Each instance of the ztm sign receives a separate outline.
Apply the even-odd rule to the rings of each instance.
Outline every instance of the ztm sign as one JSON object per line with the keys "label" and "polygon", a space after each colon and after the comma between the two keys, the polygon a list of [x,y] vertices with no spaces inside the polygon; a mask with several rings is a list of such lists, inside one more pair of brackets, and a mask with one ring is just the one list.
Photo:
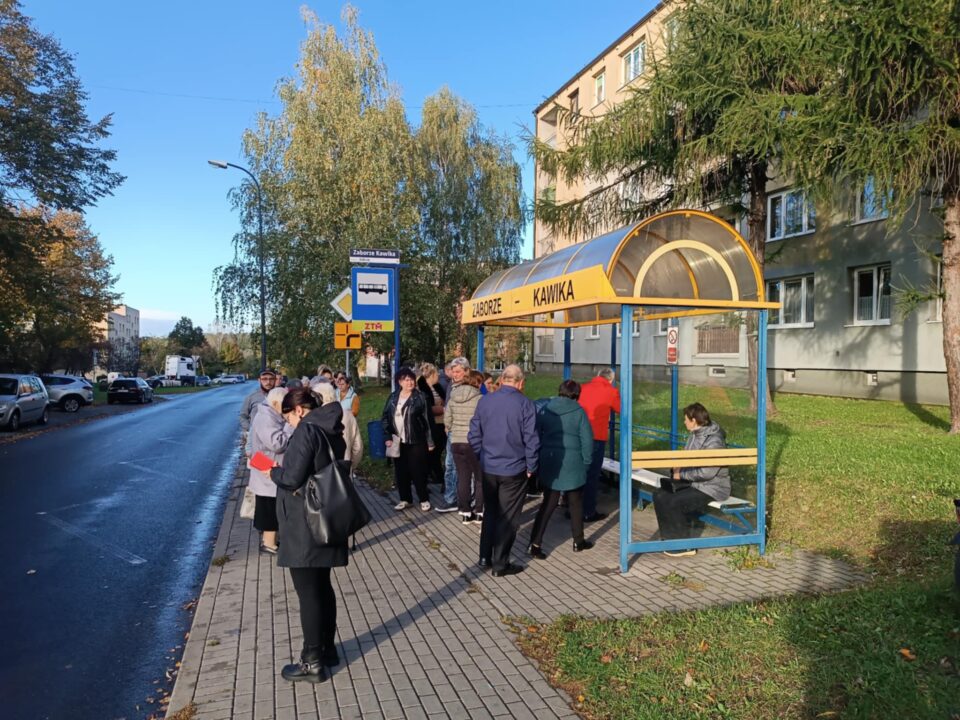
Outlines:
{"label": "ztm sign", "polygon": [[335,323],[335,331],[334,342],[336,350],[359,350],[361,347],[361,334],[353,330],[351,323],[346,322],[340,323]]}

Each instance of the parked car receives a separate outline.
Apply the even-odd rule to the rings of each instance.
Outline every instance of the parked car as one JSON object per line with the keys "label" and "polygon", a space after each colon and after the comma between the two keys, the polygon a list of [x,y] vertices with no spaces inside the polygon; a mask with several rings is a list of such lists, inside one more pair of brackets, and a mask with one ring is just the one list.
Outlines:
{"label": "parked car", "polygon": [[40,378],[46,388],[50,403],[59,405],[64,412],[75,413],[84,405],[93,404],[93,392],[89,382],[82,378],[66,375],[41,375]]}
{"label": "parked car", "polygon": [[30,375],[10,374],[0,374],[0,427],[5,427],[12,431],[18,430],[23,423],[35,422],[44,426],[49,420],[49,398],[46,390],[39,377]]}
{"label": "parked car", "polygon": [[200,375],[196,377],[195,384],[198,386],[211,386],[211,380],[208,376],[204,375]]}
{"label": "parked car", "polygon": [[238,376],[234,375],[222,375],[213,379],[212,384],[216,385],[229,384],[234,384],[242,382],[242,381]]}
{"label": "parked car", "polygon": [[143,403],[152,402],[153,398],[153,390],[142,378],[120,378],[112,382],[109,386],[107,392],[107,399],[108,405],[117,402],[134,402]]}
{"label": "parked car", "polygon": [[160,375],[155,375],[146,378],[145,381],[152,389],[156,389],[164,386],[164,376]]}

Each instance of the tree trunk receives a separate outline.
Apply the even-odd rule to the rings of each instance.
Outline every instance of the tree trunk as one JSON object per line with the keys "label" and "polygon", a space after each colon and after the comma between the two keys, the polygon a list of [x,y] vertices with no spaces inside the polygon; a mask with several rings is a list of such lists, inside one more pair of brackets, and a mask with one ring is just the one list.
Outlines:
{"label": "tree trunk", "polygon": [[954,185],[944,192],[944,231],[942,261],[943,294],[942,319],[943,346],[950,408],[950,434],[960,433],[960,187]]}
{"label": "tree trunk", "polygon": [[[749,235],[749,244],[759,266],[762,279],[764,275],[764,265],[766,238],[767,212],[766,184],[767,180],[767,161],[754,161],[749,166],[749,209],[748,213]],[[747,312],[748,374],[751,398],[750,407],[755,413],[758,408],[757,382],[758,378],[758,345],[757,340],[758,322],[756,312]],[[769,381],[767,382],[765,397],[768,416],[776,415],[777,410],[772,398]]]}

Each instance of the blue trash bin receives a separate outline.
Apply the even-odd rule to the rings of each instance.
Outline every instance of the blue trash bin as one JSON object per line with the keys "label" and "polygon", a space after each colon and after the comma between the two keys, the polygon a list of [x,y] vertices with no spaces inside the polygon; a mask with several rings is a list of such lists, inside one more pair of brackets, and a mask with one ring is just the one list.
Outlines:
{"label": "blue trash bin", "polygon": [[371,458],[382,459],[386,459],[386,452],[385,437],[382,426],[381,421],[377,420],[368,422],[367,426],[369,455]]}

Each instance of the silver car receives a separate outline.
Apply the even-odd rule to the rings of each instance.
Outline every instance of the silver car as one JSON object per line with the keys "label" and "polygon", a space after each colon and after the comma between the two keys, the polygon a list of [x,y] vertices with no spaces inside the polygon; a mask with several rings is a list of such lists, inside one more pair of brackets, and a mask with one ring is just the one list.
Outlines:
{"label": "silver car", "polygon": [[66,375],[41,375],[40,378],[46,388],[50,402],[58,405],[65,411],[69,413],[77,412],[81,406],[93,404],[93,390],[87,381],[82,378]]}
{"label": "silver car", "polygon": [[43,384],[37,376],[13,374],[0,374],[0,427],[5,427],[12,431],[18,430],[23,423],[36,422],[44,426],[48,421],[49,417],[48,403],[49,399]]}

